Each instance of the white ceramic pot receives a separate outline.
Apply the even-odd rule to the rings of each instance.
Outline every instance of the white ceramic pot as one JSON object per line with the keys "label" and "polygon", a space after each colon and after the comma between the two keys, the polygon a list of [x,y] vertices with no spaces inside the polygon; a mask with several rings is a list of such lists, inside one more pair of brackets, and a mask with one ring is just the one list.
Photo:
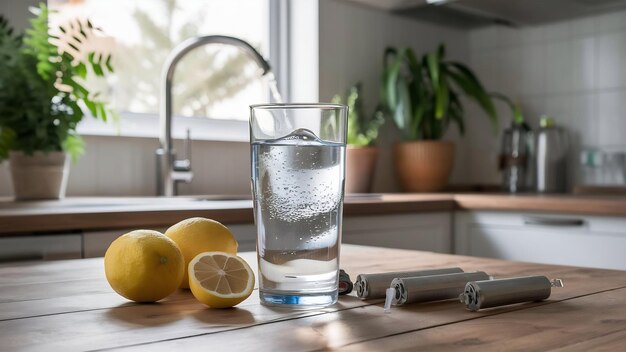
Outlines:
{"label": "white ceramic pot", "polygon": [[66,190],[69,172],[69,158],[65,152],[36,152],[31,155],[27,155],[22,152],[12,151],[9,154],[10,167],[13,183],[14,193],[16,200],[55,199],[60,199],[65,197]]}

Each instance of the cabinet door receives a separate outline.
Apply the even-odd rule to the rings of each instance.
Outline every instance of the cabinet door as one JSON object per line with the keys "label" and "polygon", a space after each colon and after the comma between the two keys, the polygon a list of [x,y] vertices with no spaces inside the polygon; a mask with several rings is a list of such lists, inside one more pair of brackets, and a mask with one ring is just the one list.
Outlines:
{"label": "cabinet door", "polygon": [[81,234],[56,234],[54,235],[37,235],[6,237],[0,237],[0,262],[23,260],[45,260],[68,259],[74,259],[81,258]]}
{"label": "cabinet door", "polygon": [[438,212],[440,213],[429,213],[371,216],[345,217],[343,225],[343,243],[395,248],[431,251],[445,253],[451,253],[451,213]]}
{"label": "cabinet door", "polygon": [[[83,231],[83,257],[86,258],[103,257],[111,243],[120,236],[137,229],[115,229],[117,230]],[[150,228],[153,230],[163,233],[167,228]]]}
{"label": "cabinet door", "polygon": [[[133,230],[131,229],[120,229],[116,230],[88,231],[83,233],[84,249],[84,258],[100,257],[104,256],[108,248],[113,241],[120,236]],[[225,225],[229,228],[235,237],[239,244],[238,250],[241,252],[246,251],[254,251],[256,247],[256,231],[253,224],[237,224],[229,225]],[[154,230],[164,233],[168,228],[155,228]]]}
{"label": "cabinet door", "polygon": [[226,225],[234,235],[238,243],[238,252],[251,251],[256,251],[256,237],[257,239],[256,227],[252,224],[234,224],[232,225]]}
{"label": "cabinet door", "polygon": [[458,254],[496,258],[520,261],[626,270],[626,219],[590,216],[531,214],[480,212],[465,212],[455,214],[455,249]]}

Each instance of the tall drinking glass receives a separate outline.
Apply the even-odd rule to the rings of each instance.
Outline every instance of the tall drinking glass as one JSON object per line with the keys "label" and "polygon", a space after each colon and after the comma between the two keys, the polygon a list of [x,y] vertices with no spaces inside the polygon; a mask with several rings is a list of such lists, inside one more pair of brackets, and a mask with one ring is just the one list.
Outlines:
{"label": "tall drinking glass", "polygon": [[316,308],[335,304],[337,297],[345,170],[345,152],[347,124],[347,106],[331,104],[269,104],[251,106],[250,128],[251,144],[252,179],[255,221],[258,235],[257,242],[257,252],[259,272],[259,291],[261,304],[299,308]]}

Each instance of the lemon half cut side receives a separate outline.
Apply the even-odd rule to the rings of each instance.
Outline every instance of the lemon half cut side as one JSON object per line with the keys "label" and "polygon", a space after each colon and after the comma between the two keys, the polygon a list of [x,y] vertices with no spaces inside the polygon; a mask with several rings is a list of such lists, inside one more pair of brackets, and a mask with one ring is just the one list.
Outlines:
{"label": "lemon half cut side", "polygon": [[205,252],[199,254],[191,260],[188,267],[189,277],[189,286],[194,296],[201,302],[213,308],[225,308],[234,306],[245,300],[253,291],[255,282],[254,273],[248,264],[240,257],[228,253],[220,252]]}

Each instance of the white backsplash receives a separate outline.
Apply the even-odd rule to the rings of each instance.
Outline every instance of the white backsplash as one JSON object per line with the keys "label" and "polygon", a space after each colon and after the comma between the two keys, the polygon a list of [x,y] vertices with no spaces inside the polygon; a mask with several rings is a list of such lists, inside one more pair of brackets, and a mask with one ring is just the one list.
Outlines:
{"label": "white backsplash", "polygon": [[[626,10],[608,14],[588,17],[545,25],[518,29],[496,26],[474,30],[469,33],[470,53],[469,64],[483,81],[488,89],[504,93],[520,102],[528,119],[535,128],[540,115],[545,113],[554,117],[556,121],[570,132],[573,141],[570,156],[568,185],[572,186],[575,182],[580,146],[626,147],[626,40]],[[482,117],[469,116],[472,121],[464,144],[469,150],[470,183],[500,183],[500,177],[496,169],[500,141],[493,134]],[[503,118],[500,129],[510,125],[510,115],[504,106],[498,105]],[[472,109],[471,115],[477,115],[476,109]]]}
{"label": "white backsplash", "polygon": [[[155,151],[159,145],[158,140],[154,138],[106,137],[86,136],[87,152],[71,168],[67,192],[68,196],[156,196],[156,162]],[[192,183],[179,185],[180,194],[187,195],[222,194],[250,194],[250,179],[249,144],[240,142],[192,141],[192,165],[194,176]],[[8,163],[4,162],[0,166],[0,196],[12,196],[12,191]],[[175,140],[175,147],[182,151],[182,141]]]}
{"label": "white backsplash", "polygon": [[[460,29],[445,27],[430,23],[421,22],[368,7],[356,5],[350,2],[325,0],[319,2],[320,7],[319,16],[320,20],[319,49],[320,61],[319,94],[321,101],[329,101],[335,94],[344,92],[357,81],[363,84],[363,103],[364,113],[372,114],[379,100],[379,87],[383,66],[383,52],[388,46],[413,48],[418,56],[436,49],[440,43],[445,43],[448,57],[460,61],[467,61],[468,55],[467,33]],[[402,140],[391,121],[387,121],[381,130],[378,142],[379,151],[377,165],[373,185],[373,192],[392,192],[399,191],[393,167],[393,145]],[[452,179],[462,179],[464,173],[461,167],[455,167]],[[456,139],[454,130],[447,138]]]}

